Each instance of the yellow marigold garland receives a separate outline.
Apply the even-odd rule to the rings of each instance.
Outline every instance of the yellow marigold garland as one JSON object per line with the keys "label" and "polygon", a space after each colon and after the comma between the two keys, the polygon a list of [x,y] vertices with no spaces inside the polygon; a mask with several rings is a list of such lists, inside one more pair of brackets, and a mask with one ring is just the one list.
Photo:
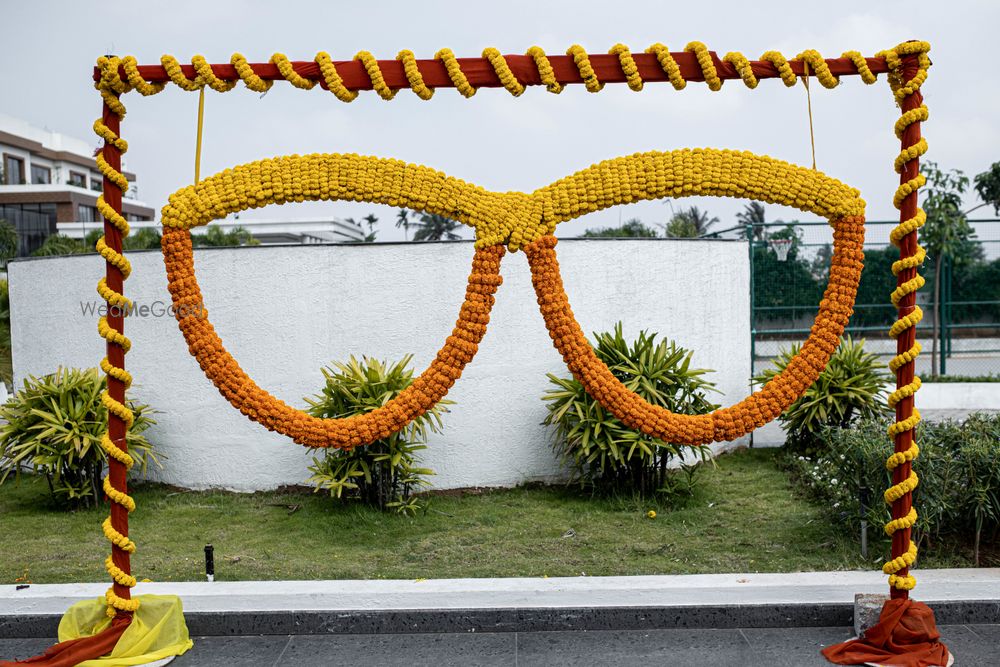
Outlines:
{"label": "yellow marigold garland", "polygon": [[[813,73],[824,87],[829,88],[833,88],[839,85],[839,79],[832,74],[825,60],[819,52],[813,49],[809,49],[799,54],[796,59],[804,62],[808,67],[808,71]],[[872,83],[867,81],[865,83]]]}
{"label": "yellow marigold garland", "polygon": [[631,90],[638,92],[643,89],[643,81],[638,71],[638,68],[634,60],[628,47],[620,43],[614,46],[609,50],[609,54],[618,56],[621,67],[626,77],[626,82]]}
{"label": "yellow marigold garland", "polygon": [[[148,96],[157,94],[162,91],[166,84],[164,83],[150,83],[145,81],[138,72],[138,65],[134,56],[127,56],[121,59],[121,66],[125,71],[128,84],[132,89],[137,91],[143,96]],[[99,136],[109,141],[107,137],[98,132]],[[245,81],[247,77],[242,77]]]}
{"label": "yellow marigold garland", "polygon": [[551,64],[544,51],[539,46],[533,46],[525,53],[533,59],[541,81],[550,93],[558,94],[562,91],[563,87],[556,78]]}
{"label": "yellow marigold garland", "polygon": [[[127,58],[122,61],[114,57],[106,57],[98,60],[102,76],[95,85],[113,113],[123,118],[125,114],[125,107],[118,97],[135,87],[144,95],[154,94],[162,90],[162,86],[148,84],[140,78],[133,58]],[[109,246],[103,234],[96,244],[96,249],[108,263],[118,268],[126,280],[131,272],[131,266],[126,257]],[[126,435],[134,421],[134,415],[127,405],[115,400],[105,388],[101,398],[109,414],[117,416],[124,422]],[[126,219],[106,202],[102,193],[97,200],[97,209],[120,233],[123,239],[130,233]],[[109,458],[122,463],[128,471],[134,462],[131,456],[117,446],[106,429],[99,443]],[[130,340],[110,326],[106,317],[102,316],[98,322],[98,334],[127,353],[131,346]],[[114,617],[117,611],[135,611],[139,605],[137,600],[125,599],[115,594],[112,587],[106,591],[108,617]],[[108,541],[129,553],[135,552],[135,543],[114,529],[109,516],[101,526]],[[97,291],[112,307],[127,308],[132,302],[121,293],[110,288],[103,277],[98,281]],[[100,171],[124,194],[128,188],[128,181],[122,173],[110,166],[103,156],[98,153],[97,162]],[[109,475],[104,477],[103,489],[110,501],[120,505],[130,512],[135,509],[135,502],[129,495],[111,486]],[[128,149],[127,143],[117,135],[99,118],[93,125],[96,134],[123,153]],[[122,382],[127,390],[132,382],[131,373],[115,365],[105,356],[99,364],[108,377]],[[121,585],[134,586],[134,579],[130,578],[115,565],[109,556],[105,564],[111,578]],[[122,80],[118,74],[120,64],[126,70],[126,80]],[[174,60],[170,71],[181,69]]]}
{"label": "yellow marigold garland", "polygon": [[[414,54],[411,50],[404,49],[398,53],[397,58],[403,65],[405,74],[412,90],[415,94],[423,100],[430,100],[434,93],[434,90],[425,84],[416,62],[416,58]],[[332,60],[329,64],[332,66]]]}
{"label": "yellow marigold garland", "polygon": [[[236,70],[241,80],[243,81],[247,88],[255,92],[264,93],[270,89],[274,82],[263,79],[255,73],[246,58],[240,53],[234,53],[231,57],[230,61]],[[321,54],[317,54],[317,63],[319,60]]]}
{"label": "yellow marigold garland", "polygon": [[[930,62],[928,55],[930,45],[925,42],[908,42],[876,55],[885,58],[892,71],[888,78],[897,103],[919,90],[926,78]],[[917,545],[911,542],[903,555],[884,563],[883,570],[889,577],[889,586],[904,590],[913,589],[917,582],[912,575],[898,575],[899,570],[912,566],[917,556]],[[914,216],[902,222],[890,232],[890,242],[899,247],[904,237],[916,231],[926,223],[926,213],[918,207]],[[903,112],[893,126],[896,137],[902,139],[908,126],[927,120],[929,116],[926,104]],[[913,144],[903,147],[893,163],[894,170],[901,175],[907,163],[926,153],[928,145],[925,139],[921,138]],[[910,475],[900,483],[889,486],[884,495],[885,501],[891,504],[914,490],[918,484],[918,476],[911,470]],[[897,338],[922,320],[923,312],[915,304],[912,312],[897,319],[888,331],[891,338]],[[926,258],[926,250],[917,243],[914,253],[893,263],[892,271],[897,277],[903,270],[918,269]],[[904,297],[917,291],[925,284],[924,278],[917,273],[913,277],[897,286],[890,295],[893,304],[897,306]],[[927,181],[921,173],[900,185],[892,198],[895,208],[901,208],[904,199],[924,185]],[[894,452],[887,458],[886,467],[890,471],[917,458],[919,450],[915,435],[909,448],[901,452]],[[899,387],[888,396],[887,403],[891,409],[901,401],[914,395],[921,387],[920,377],[915,375],[912,381]],[[921,420],[920,412],[914,408],[911,416],[891,424],[887,432],[893,441],[899,435],[915,429]],[[895,356],[889,363],[889,368],[895,373],[905,365],[914,363],[921,350],[920,344],[915,342],[910,348]],[[917,511],[911,507],[906,516],[892,520],[884,527],[888,534],[913,526],[917,520]],[[902,56],[917,55],[917,71],[911,79],[904,80]]]}
{"label": "yellow marigold garland", "polygon": [[667,76],[672,86],[677,90],[683,90],[686,86],[686,80],[684,79],[679,66],[672,56],[668,47],[660,43],[656,43],[647,48],[645,53],[655,55],[659,64]]}
{"label": "yellow marigold garland", "polygon": [[873,84],[877,81],[877,77],[871,70],[865,58],[859,51],[845,51],[841,57],[851,60],[863,82],[867,84]]}
{"label": "yellow marigold garland", "polygon": [[293,66],[284,53],[274,53],[269,61],[274,64],[285,79],[295,87],[304,90],[311,90],[316,84],[316,82],[301,76],[295,71]]}
{"label": "yellow marigold garland", "polygon": [[[360,62],[366,71],[371,81],[373,89],[382,99],[388,101],[393,99],[397,91],[390,88],[386,83],[380,68],[374,55],[367,51],[362,50],[357,53],[354,59]],[[415,89],[414,92],[419,96],[427,91],[420,89]]]}
{"label": "yellow marigold garland", "polygon": [[493,68],[505,89],[515,97],[520,96],[525,90],[525,86],[519,82],[507,63],[506,60],[497,48],[489,47],[482,51],[482,57],[487,59]]}
{"label": "yellow marigold garland", "polygon": [[724,56],[723,61],[732,65],[736,70],[747,87],[753,89],[757,87],[758,81],[753,71],[749,60],[739,52],[729,52]]}
{"label": "yellow marigold garland", "polygon": [[698,63],[702,70],[704,79],[710,90],[717,91],[721,89],[723,82],[719,77],[711,54],[706,45],[698,41],[692,41],[685,46],[685,51],[689,52],[695,55]]}
{"label": "yellow marigold garland", "polygon": [[[239,78],[226,80],[218,78],[200,55],[191,60],[197,76],[189,80],[183,73],[179,62],[173,55],[164,55],[160,61],[172,82],[186,91],[195,91],[207,85],[221,92],[229,91],[241,79],[249,90],[265,92],[273,82],[264,80],[254,72],[242,54],[234,53],[230,60]],[[320,51],[314,58],[328,88],[341,102],[352,102],[359,93],[346,88],[329,55]],[[695,55],[705,82],[712,91],[721,90],[723,82],[718,73],[712,53],[703,42],[691,41],[684,50]],[[465,97],[472,97],[477,91],[462,71],[461,64],[450,48],[442,48],[433,57],[442,63],[456,89]],[[489,46],[481,55],[488,60],[505,89],[515,96],[521,95],[526,87],[515,76],[499,50]],[[657,43],[645,49],[644,53],[653,54],[673,87],[678,90],[685,88],[687,83],[667,46]],[[364,67],[372,83],[373,90],[384,100],[394,99],[396,91],[387,86],[377,59],[369,51],[360,51],[355,57]],[[396,58],[403,63],[409,88],[422,99],[429,100],[434,92],[425,83],[412,51],[402,50]],[[599,92],[604,86],[595,73],[586,50],[581,45],[573,45],[565,52],[572,58],[588,91]],[[544,50],[534,45],[526,53],[534,62],[541,81],[550,93],[560,93],[563,87],[556,79]],[[608,51],[618,56],[629,87],[636,91],[643,90],[644,83],[628,46],[618,43]],[[806,50],[795,58],[805,63],[825,87],[837,86],[840,80],[831,73],[823,57],[816,50]],[[306,90],[312,89],[316,82],[299,74],[284,54],[275,52],[270,59],[282,76],[294,86]],[[138,73],[134,58],[128,57],[118,62],[125,69],[128,86],[144,95],[157,94],[165,84],[145,82]],[[722,61],[733,65],[746,87],[755,88],[759,83],[748,58],[739,52],[728,52]],[[793,86],[797,79],[787,59],[779,52],[771,50],[762,54],[759,59],[774,65],[786,86]],[[864,82],[871,85],[876,79],[864,57],[858,51],[847,51],[841,56],[852,62]],[[886,58],[891,66],[900,62],[901,48],[876,55]],[[904,96],[916,82],[894,85],[897,96]]]}
{"label": "yellow marigold garland", "polygon": [[218,92],[227,92],[235,87],[238,81],[234,80],[224,80],[216,76],[211,66],[204,57],[205,56],[197,55],[192,58],[192,64],[197,74],[203,85],[207,85],[214,90]]}
{"label": "yellow marigold garland", "polygon": [[[229,401],[247,416],[308,446],[354,447],[388,435],[434,405],[460,374],[482,336],[489,311],[481,302],[482,289],[499,285],[499,259],[503,246],[526,250],[545,320],[570,369],[582,380],[590,393],[629,425],[671,442],[696,444],[733,439],[776,417],[815,380],[837,345],[851,311],[862,264],[864,204],[857,191],[818,172],[747,152],[698,149],[643,153],[602,162],[531,193],[494,193],[423,167],[372,157],[336,154],[281,157],[238,166],[174,193],[162,213],[168,281],[182,331],[202,368]],[[293,409],[258,388],[227,353],[205,314],[195,275],[189,230],[230,213],[277,203],[305,200],[348,200],[386,203],[450,216],[475,228],[477,253],[467,295],[456,330],[431,367],[413,385],[415,392],[366,415],[342,420],[318,420]],[[552,234],[557,224],[599,209],[630,202],[693,195],[750,197],[808,210],[832,220],[835,246],[830,282],[809,340],[785,372],[744,402],[709,415],[676,415],[649,405],[621,386],[597,360],[572,317],[558,273]],[[458,334],[469,330],[469,316],[473,315],[475,336]]]}
{"label": "yellow marigold garland", "polygon": [[318,65],[323,76],[328,90],[336,96],[341,102],[350,102],[357,98],[359,92],[350,90],[344,85],[341,77],[329,54],[325,52],[318,52],[314,60]]}
{"label": "yellow marigold garland", "polygon": [[[546,236],[558,222],[605,205],[583,204],[561,196],[557,183],[531,195],[512,193],[499,199],[494,193],[478,191],[485,205],[501,203],[499,214],[477,227],[477,252],[466,300],[456,331],[457,335],[466,316],[482,326],[479,338],[484,333],[493,294],[499,282],[498,266],[504,250],[497,245],[506,243],[514,250],[524,245],[543,270],[556,268],[553,237]],[[134,58],[99,58],[100,79],[96,86],[110,109],[121,117],[126,111],[117,95],[134,89],[144,96],[161,92],[166,84],[147,82],[140,75]],[[912,41],[880,54],[893,70],[888,79],[898,101],[919,90],[927,75],[929,45]],[[166,54],[161,61],[172,83],[186,90],[197,90],[206,85],[220,91],[230,90],[237,81],[219,79],[200,56],[192,60],[197,77],[188,80],[176,59]],[[727,416],[722,427],[713,428],[715,437],[759,424],[773,408],[750,402],[752,398],[735,407],[743,409]],[[190,225],[183,222],[165,230],[164,254],[175,275],[184,275],[184,239]],[[359,94],[346,88],[328,55],[322,52],[315,57],[327,87],[340,101],[351,102]],[[850,312],[852,271],[858,268],[845,265],[838,270],[842,281],[835,284],[831,269],[831,281],[837,322]],[[860,242],[857,235],[863,222],[860,212],[831,211],[826,212],[833,222],[842,226],[844,248],[851,249]],[[459,92],[469,98],[477,92],[462,72],[459,61],[449,49],[441,49],[435,57],[441,60]],[[722,85],[709,50],[699,42],[691,42],[685,49],[695,54],[709,88],[717,91]],[[654,55],[673,86],[679,90],[687,85],[666,46],[655,44],[645,51]],[[274,83],[258,77],[241,54],[234,54],[231,61],[240,79],[249,89],[264,93]],[[815,370],[830,339],[836,333],[837,325],[818,318],[813,333],[822,344],[807,355],[805,365]],[[893,586],[912,589],[913,579],[893,574],[915,562],[917,548],[912,543],[908,552],[884,565]],[[543,50],[535,46],[527,52],[535,63],[542,83],[554,94],[562,91]],[[831,87],[840,83],[816,51],[806,51],[799,55],[824,86]],[[596,92],[603,87],[590,65],[586,52],[576,45],[569,50],[589,91]],[[396,92],[386,86],[374,57],[362,51],[358,56],[372,80],[374,90],[385,99],[392,99]],[[488,49],[490,61],[505,87],[513,94],[523,93],[523,87],[510,70],[504,58]],[[285,79],[299,88],[312,89],[316,82],[300,76],[283,54],[274,54],[271,60]],[[452,337],[441,352],[456,366],[445,363],[444,368],[454,370],[476,345],[457,336],[453,346]],[[630,88],[640,90],[643,82],[626,46],[617,44],[611,51],[618,54]],[[414,60],[400,52],[410,86],[423,100],[431,97]],[[794,85],[796,77],[787,60],[777,51],[767,51],[760,59],[774,65],[785,85]],[[757,81],[747,59],[735,51],[723,59],[734,66],[747,87],[754,87]],[[101,240],[97,250],[127,277],[130,267],[126,259]],[[894,128],[899,137],[908,125],[928,119],[925,106],[903,113]],[[876,78],[858,52],[845,52],[842,57],[850,59],[865,83],[873,83]],[[894,165],[898,172],[909,161],[926,151],[926,142],[922,141],[903,150]],[[103,526],[107,539],[130,553],[135,549],[134,542],[113,530],[108,519]],[[923,224],[926,216],[919,210],[916,217],[901,224],[893,233],[893,243]],[[95,133],[124,152],[128,146],[99,120],[94,125]],[[111,329],[103,317],[97,325],[102,336],[128,350],[129,340]],[[110,588],[107,594],[110,614],[115,609],[135,611],[139,601],[117,598]],[[126,235],[129,229],[123,217],[112,210],[101,198],[97,204],[103,214]],[[902,75],[902,56],[917,54],[920,66],[915,77],[904,81]],[[895,262],[894,273],[919,266],[927,253],[919,247],[916,255]],[[419,409],[427,395],[417,391],[412,404],[390,410],[389,421],[397,422],[405,410]],[[921,320],[919,308],[893,325],[891,335],[898,335]],[[911,490],[916,484],[916,474],[886,491],[887,502]],[[915,444],[909,451],[893,454],[886,463],[890,469],[916,457],[918,450]],[[99,159],[98,166],[119,188],[128,188],[124,176]],[[890,361],[893,370],[913,361],[920,351],[919,344]],[[913,428],[921,417],[915,409],[912,417],[890,426],[890,436]],[[919,177],[901,186],[894,200],[896,204],[925,183]],[[913,512],[886,525],[887,533],[912,526],[917,514]],[[123,462],[132,460],[106,437],[101,443],[109,455]],[[196,336],[192,351],[222,346],[213,334],[202,339]],[[922,279],[911,279],[893,294],[894,301],[922,286]],[[439,391],[450,386],[448,373],[431,376],[426,385]],[[105,358],[101,365],[108,374],[129,383],[131,378],[124,369],[116,369]],[[134,509],[132,498],[113,489],[105,482],[113,501]],[[102,280],[98,291],[112,303],[129,303],[123,295],[114,296]],[[810,369],[789,374],[789,388],[808,381]],[[348,447],[378,436],[361,426],[362,437],[347,438]],[[123,404],[108,405],[109,411],[131,421],[132,414]],[[919,389],[919,379],[913,385],[894,392],[895,401]],[[663,423],[655,421],[638,426],[649,432],[662,432]],[[564,332],[557,337],[572,351],[572,345],[580,343]],[[194,295],[174,289],[175,302],[184,302]],[[244,387],[231,384],[219,387],[224,393],[241,391]],[[184,329],[201,318],[182,317],[181,325]],[[688,194],[683,186],[674,186],[673,197]],[[543,286],[559,276],[556,271],[540,282]],[[107,570],[117,582],[122,579],[110,564]],[[613,386],[609,388],[611,398],[621,399]],[[527,213],[528,223],[512,221]],[[617,196],[613,203],[623,203],[629,198]],[[476,275],[493,277],[478,283]],[[472,214],[466,214],[464,222],[469,223]],[[463,218],[462,211],[449,213]],[[119,74],[119,66],[125,74],[124,81]],[[254,419],[259,415],[245,410]],[[533,264],[533,279],[538,272]],[[193,265],[190,274],[193,283]]]}
{"label": "yellow marigold garland", "polygon": [[[202,80],[198,77],[192,80],[187,78],[184,74],[178,60],[172,55],[166,54],[161,57],[161,63],[170,79],[173,83],[184,90],[189,91],[199,90],[203,84]],[[276,58],[282,54],[275,54]],[[295,83],[289,79],[293,84]]]}
{"label": "yellow marigold garland", "polygon": [[771,50],[761,54],[760,61],[768,62],[775,66],[783,83],[788,87],[796,86],[797,78],[786,58],[778,51]]}
{"label": "yellow marigold garland", "polygon": [[441,61],[445,68],[456,89],[461,94],[467,98],[469,98],[476,94],[476,89],[469,81],[463,72],[457,58],[451,49],[447,48],[441,48],[435,55],[435,59]]}
{"label": "yellow marigold garland", "polygon": [[604,84],[600,82],[590,62],[588,54],[582,46],[574,44],[567,49],[566,54],[572,58],[579,71],[580,75],[587,90],[592,93],[600,92],[603,88]]}

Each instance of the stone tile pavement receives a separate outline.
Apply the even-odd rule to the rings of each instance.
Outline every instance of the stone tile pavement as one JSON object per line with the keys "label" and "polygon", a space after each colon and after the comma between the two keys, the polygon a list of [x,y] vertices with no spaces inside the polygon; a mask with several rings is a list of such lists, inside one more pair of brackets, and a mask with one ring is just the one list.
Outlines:
{"label": "stone tile pavement", "polygon": [[[845,627],[817,627],[809,628],[759,628],[477,633],[454,633],[205,637],[195,638],[196,647],[170,664],[177,667],[291,666],[306,667],[334,665],[427,667],[512,665],[518,667],[577,665],[627,666],[644,664],[716,667],[803,667],[828,665],[818,653],[821,647],[850,638],[851,630]],[[941,625],[942,636],[956,656],[956,667],[972,665],[986,667],[1000,665],[1000,625]],[[52,639],[0,639],[0,657],[27,657],[47,647]]]}

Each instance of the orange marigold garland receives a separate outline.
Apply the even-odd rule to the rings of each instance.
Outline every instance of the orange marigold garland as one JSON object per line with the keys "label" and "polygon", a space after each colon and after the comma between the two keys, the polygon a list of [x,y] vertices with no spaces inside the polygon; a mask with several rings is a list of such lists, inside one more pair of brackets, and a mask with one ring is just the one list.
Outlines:
{"label": "orange marigold garland", "polygon": [[[737,438],[775,418],[814,382],[835,349],[852,310],[863,260],[864,204],[857,191],[816,171],[746,152],[711,149],[687,149],[668,152],[651,151],[601,162],[531,193],[492,192],[425,167],[368,156],[332,154],[281,157],[234,167],[175,193],[163,211],[163,250],[176,314],[191,351],[220,392],[248,417],[309,447],[355,447],[393,434],[442,399],[475,353],[485,331],[495,292],[500,283],[499,264],[505,248],[525,248],[545,322],[569,367],[595,398],[630,426],[674,443],[700,444]],[[463,306],[454,332],[429,368],[396,400],[368,414],[337,420],[316,419],[279,401],[255,384],[225,349],[207,317],[195,275],[189,230],[230,213],[272,204],[309,200],[353,200],[402,206],[445,215],[476,228],[476,252]],[[693,195],[745,197],[803,209],[828,218],[835,229],[830,281],[808,341],[785,371],[743,402],[708,415],[676,415],[645,402],[624,388],[597,359],[573,317],[559,275],[552,234],[559,223],[621,203]]]}
{"label": "orange marigold garland", "polygon": [[165,227],[162,244],[169,286],[177,319],[192,354],[223,396],[245,415],[269,429],[291,437],[297,443],[311,447],[334,447],[347,448],[367,444],[397,431],[435,405],[448,391],[474,356],[485,333],[496,291],[503,280],[498,272],[505,249],[501,245],[478,249],[474,256],[463,303],[453,332],[428,368],[408,387],[384,406],[364,414],[340,419],[320,419],[293,408],[262,389],[247,375],[224,347],[207,316],[194,271],[192,243],[189,230]]}
{"label": "orange marigold garland", "polygon": [[809,337],[785,370],[761,389],[736,405],[702,415],[677,414],[649,403],[625,387],[597,357],[574,317],[563,286],[555,253],[556,237],[546,236],[524,247],[531,269],[532,279],[540,309],[552,339],[574,377],[583,384],[589,394],[628,426],[665,441],[694,445],[735,439],[769,422],[779,415],[815,381],[838,346],[840,337],[852,313],[863,260],[864,218],[860,216],[834,220],[834,254],[831,265],[830,280]]}

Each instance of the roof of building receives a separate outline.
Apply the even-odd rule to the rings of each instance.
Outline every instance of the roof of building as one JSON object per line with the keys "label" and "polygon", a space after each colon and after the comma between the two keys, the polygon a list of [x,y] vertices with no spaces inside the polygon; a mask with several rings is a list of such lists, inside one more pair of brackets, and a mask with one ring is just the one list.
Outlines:
{"label": "roof of building", "polygon": [[[98,139],[92,143],[70,136],[32,125],[26,121],[0,112],[0,143],[7,143],[49,159],[70,162],[93,169],[96,168],[94,157],[95,151],[98,147]],[[126,176],[131,180],[135,180],[136,175],[126,172]]]}

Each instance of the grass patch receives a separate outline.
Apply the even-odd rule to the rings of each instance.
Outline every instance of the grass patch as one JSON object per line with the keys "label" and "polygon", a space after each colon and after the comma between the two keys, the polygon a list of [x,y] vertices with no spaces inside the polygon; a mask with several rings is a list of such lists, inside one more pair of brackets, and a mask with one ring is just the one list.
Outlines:
{"label": "grass patch", "polygon": [[[291,491],[246,494],[180,491],[156,484],[137,484],[132,490],[139,507],[131,518],[131,531],[140,548],[133,561],[136,576],[157,581],[203,580],[203,545],[214,544],[217,580],[486,577],[666,574],[726,572],[767,572],[877,568],[877,561],[864,562],[853,540],[826,523],[824,509],[796,495],[786,476],[775,464],[776,450],[749,450],[719,457],[717,467],[705,470],[697,493],[682,506],[673,508],[626,498],[606,499],[583,497],[575,488],[543,487],[492,491],[480,494],[444,494],[432,497],[428,511],[413,518],[383,514],[355,505],[338,505],[323,495]],[[0,543],[0,583],[11,583],[27,569],[33,583],[106,580],[102,564],[108,548],[99,527],[106,510],[62,512],[50,507],[45,479],[27,478],[0,486],[0,513],[4,538]],[[920,560],[923,567],[969,566],[965,553],[926,551]],[[648,509],[657,509],[657,519],[646,519]]]}

